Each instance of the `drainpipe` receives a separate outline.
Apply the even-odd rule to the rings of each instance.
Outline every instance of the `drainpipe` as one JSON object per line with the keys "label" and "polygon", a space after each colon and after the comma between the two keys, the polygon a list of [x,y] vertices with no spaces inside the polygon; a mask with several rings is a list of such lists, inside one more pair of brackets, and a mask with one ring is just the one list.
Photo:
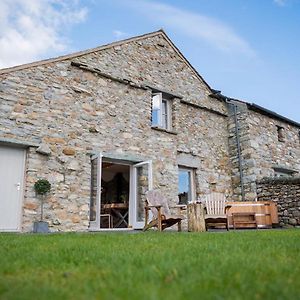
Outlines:
{"label": "drainpipe", "polygon": [[242,201],[245,201],[244,179],[243,169],[241,153],[240,139],[239,128],[239,124],[237,116],[237,105],[232,103],[231,100],[236,100],[227,97],[221,94],[221,91],[213,90],[213,92],[210,96],[214,98],[216,98],[225,101],[228,105],[233,106],[234,115],[235,129],[236,142],[238,158],[239,169],[240,179],[240,185],[241,189]]}
{"label": "drainpipe", "polygon": [[[244,181],[244,177],[243,170],[241,154],[240,139],[239,128],[239,124],[237,116],[237,105],[229,103],[231,105],[233,105],[234,111],[235,132],[238,156],[238,160],[240,177],[240,183],[241,189],[242,201],[245,201]],[[226,101],[228,104],[227,100]]]}

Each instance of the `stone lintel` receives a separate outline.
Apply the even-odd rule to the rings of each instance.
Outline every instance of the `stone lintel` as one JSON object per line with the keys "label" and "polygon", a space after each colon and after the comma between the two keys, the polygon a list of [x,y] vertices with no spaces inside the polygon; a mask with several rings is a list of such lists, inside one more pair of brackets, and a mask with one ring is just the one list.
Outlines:
{"label": "stone lintel", "polygon": [[95,155],[99,154],[101,155],[103,160],[106,160],[115,161],[119,163],[123,162],[126,164],[132,164],[151,160],[148,156],[148,158],[136,155],[136,154],[123,153],[109,152],[90,151],[90,152],[86,154],[91,155]]}
{"label": "stone lintel", "polygon": [[0,145],[10,146],[22,148],[35,147],[39,147],[39,145],[40,144],[29,141],[24,141],[16,139],[6,138],[0,137]]}
{"label": "stone lintel", "polygon": [[193,168],[199,168],[201,162],[199,158],[194,156],[190,154],[184,153],[178,153],[177,159],[177,163],[178,165]]}
{"label": "stone lintel", "polygon": [[167,91],[158,87],[155,87],[154,85],[147,83],[146,82],[145,87],[147,87],[148,88],[154,92],[161,93],[165,95],[170,98],[175,98],[182,99],[183,97],[179,95],[172,93],[174,92],[168,91]]}

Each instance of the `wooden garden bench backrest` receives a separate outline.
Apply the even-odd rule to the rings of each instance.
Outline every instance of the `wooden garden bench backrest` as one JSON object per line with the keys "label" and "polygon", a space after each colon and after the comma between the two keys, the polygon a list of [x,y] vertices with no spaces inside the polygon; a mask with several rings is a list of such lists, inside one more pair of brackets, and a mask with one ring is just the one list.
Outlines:
{"label": "wooden garden bench backrest", "polygon": [[203,202],[204,202],[207,212],[208,215],[223,215],[225,214],[225,210],[226,200],[225,195],[221,193],[213,192],[213,193],[206,195]]}
{"label": "wooden garden bench backrest", "polygon": [[161,211],[162,215],[167,216],[171,215],[170,214],[170,211],[167,200],[159,191],[155,190],[151,190],[146,193],[146,197],[148,204],[150,207],[154,218],[157,218],[158,214],[158,210],[154,207],[160,205],[161,207]]}

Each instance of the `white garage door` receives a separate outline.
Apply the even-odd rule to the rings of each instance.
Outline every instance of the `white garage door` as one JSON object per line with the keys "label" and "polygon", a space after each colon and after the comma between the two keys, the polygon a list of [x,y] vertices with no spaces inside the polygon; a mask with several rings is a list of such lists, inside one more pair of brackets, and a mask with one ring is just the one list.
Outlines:
{"label": "white garage door", "polygon": [[23,191],[24,164],[25,150],[12,148],[4,146],[0,146],[0,231],[16,231],[20,230],[21,212],[21,207]]}

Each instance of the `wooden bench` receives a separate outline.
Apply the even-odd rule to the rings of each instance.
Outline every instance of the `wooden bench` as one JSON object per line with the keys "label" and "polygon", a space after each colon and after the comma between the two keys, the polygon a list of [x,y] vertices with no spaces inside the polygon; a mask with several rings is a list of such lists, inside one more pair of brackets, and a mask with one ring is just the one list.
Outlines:
{"label": "wooden bench", "polygon": [[237,213],[232,213],[233,228],[235,229],[238,228],[253,228],[258,229],[256,217],[254,212],[235,212]]}

